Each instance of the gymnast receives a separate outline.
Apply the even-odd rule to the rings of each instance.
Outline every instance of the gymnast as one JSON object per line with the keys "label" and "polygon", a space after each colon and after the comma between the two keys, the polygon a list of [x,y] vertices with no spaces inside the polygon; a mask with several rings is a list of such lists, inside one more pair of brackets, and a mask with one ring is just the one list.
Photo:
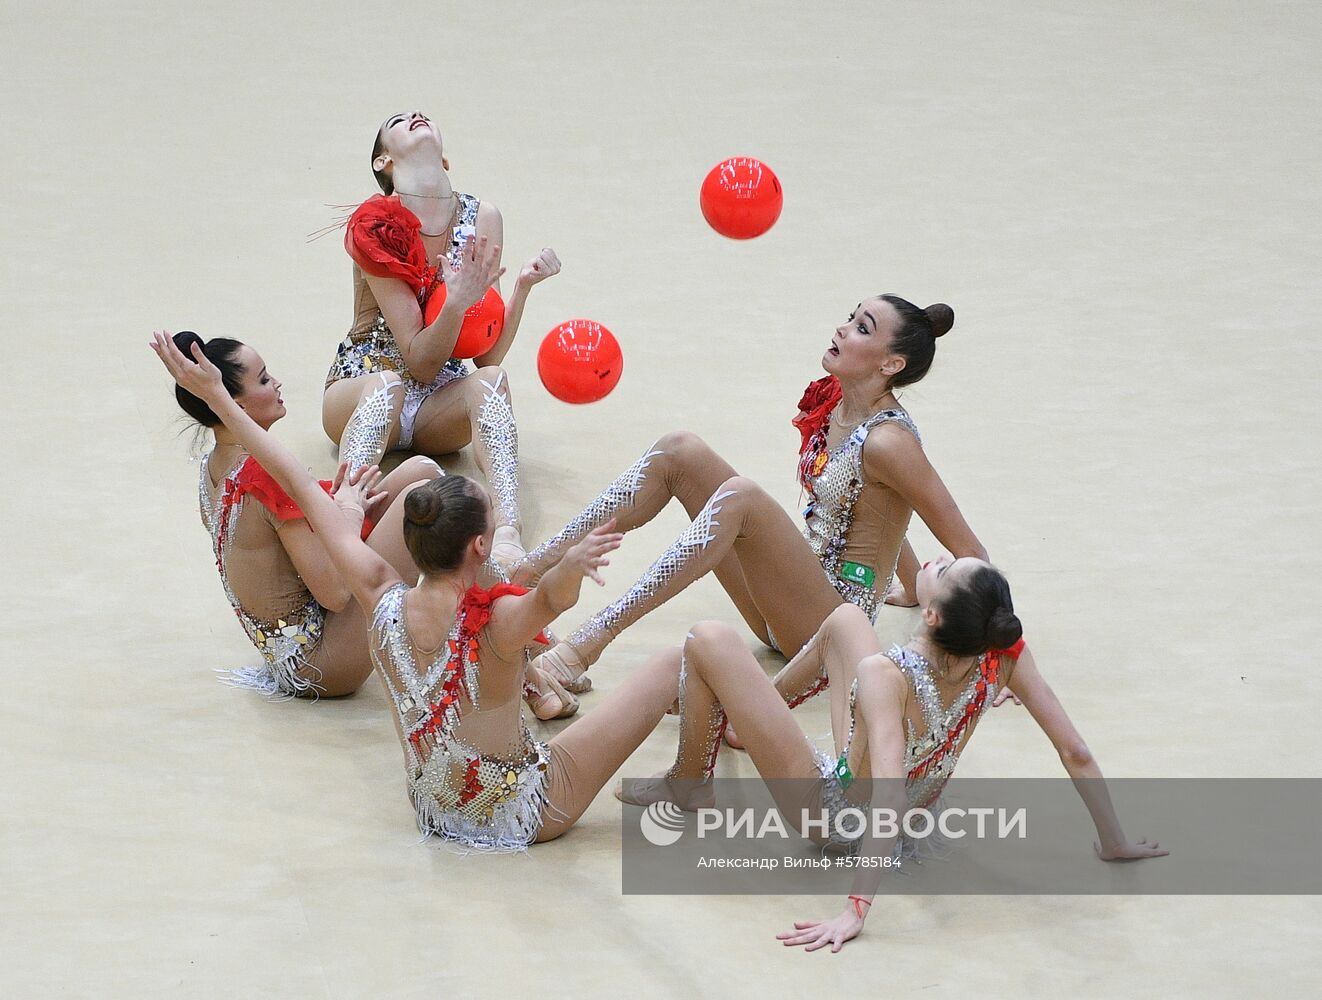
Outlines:
{"label": "gymnast", "polygon": [[[338,349],[326,379],[322,411],[323,427],[352,471],[378,462],[387,450],[400,449],[435,455],[456,451],[472,440],[476,462],[489,482],[497,503],[497,534],[492,558],[506,567],[523,555],[518,488],[518,438],[507,376],[500,366],[515,337],[530,288],[561,269],[554,250],[544,249],[519,271],[498,338],[476,359],[476,372],[453,355],[466,311],[499,282],[503,221],[495,205],[452,188],[440,132],[429,118],[417,111],[393,115],[379,128],[372,150],[371,168],[383,193],[365,200],[349,218],[344,243],[353,262],[354,322]],[[432,323],[423,321],[427,300],[443,286],[447,297]]]}
{"label": "gymnast", "polygon": [[[556,535],[515,565],[513,576],[528,584],[584,532],[612,517],[622,532],[644,525],[674,496],[694,521],[625,595],[537,659],[539,667],[579,694],[591,686],[584,672],[618,633],[707,572],[712,570],[757,638],[792,658],[841,603],[855,604],[874,621],[901,549],[911,514],[915,509],[942,544],[957,555],[985,558],[987,554],[924,453],[916,425],[896,399],[895,391],[923,379],[932,365],[937,340],[953,326],[953,311],[942,303],[922,309],[893,294],[866,298],[835,331],[821,362],[828,375],[807,387],[794,422],[802,435],[797,477],[809,500],[801,532],[765,489],[741,476],[697,436],[683,431],[665,435]],[[796,659],[777,676],[776,687],[792,707],[824,689],[828,679]]]}
{"label": "gymnast", "polygon": [[401,505],[403,541],[421,574],[416,586],[359,535],[359,510],[348,499],[337,504],[286,449],[243,409],[224,386],[222,372],[194,342],[189,359],[165,334],[155,334],[151,345],[179,385],[208,406],[238,445],[252,455],[301,508],[361,608],[375,666],[391,698],[406,768],[406,783],[421,830],[475,849],[516,850],[560,836],[576,822],[602,787],[657,724],[677,695],[679,650],[660,651],[589,715],[568,726],[547,744],[532,738],[519,705],[529,658],[527,647],[548,623],[575,603],[584,576],[600,581],[599,571],[622,538],[608,521],[565,550],[532,591],[503,582],[486,589],[477,583],[493,544],[496,517],[491,499],[474,481],[454,474],[428,480],[409,489]]}
{"label": "gymnast", "polygon": [[[922,617],[913,639],[882,654],[872,624],[860,608],[843,603],[789,665],[830,675],[833,754],[822,753],[803,734],[782,697],[733,628],[713,621],[696,625],[684,643],[680,682],[680,731],[675,765],[655,778],[623,783],[617,795],[639,806],[666,799],[689,811],[714,805],[713,773],[727,719],[737,725],[754,766],[768,783],[779,810],[796,826],[806,811],[831,818],[826,838],[818,828],[799,830],[817,841],[879,857],[912,852],[914,845],[868,834],[861,839],[844,836],[833,818],[844,808],[891,807],[898,817],[916,807],[939,812],[941,794],[986,709],[1003,687],[1011,688],[1051,742],[1096,825],[1098,857],[1108,861],[1158,857],[1169,853],[1156,842],[1129,839],[1116,816],[1101,769],[1026,649],[1005,576],[982,559],[942,557],[924,564],[914,581]],[[839,913],[826,921],[799,922],[778,937],[788,946],[839,949],[862,930],[881,879],[881,868],[860,867],[854,890]]]}

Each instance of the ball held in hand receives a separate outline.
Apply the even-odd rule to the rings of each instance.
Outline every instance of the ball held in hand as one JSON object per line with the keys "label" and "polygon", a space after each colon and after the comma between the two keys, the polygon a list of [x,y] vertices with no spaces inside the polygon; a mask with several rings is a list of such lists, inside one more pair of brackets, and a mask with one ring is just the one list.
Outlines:
{"label": "ball held in hand", "polygon": [[[480,300],[466,311],[461,326],[461,331],[451,357],[463,359],[474,358],[487,352],[498,339],[503,328],[505,308],[504,302],[495,288],[491,286]],[[446,299],[446,286],[442,283],[433,288],[427,299],[424,311],[424,326],[430,326],[439,315]]]}

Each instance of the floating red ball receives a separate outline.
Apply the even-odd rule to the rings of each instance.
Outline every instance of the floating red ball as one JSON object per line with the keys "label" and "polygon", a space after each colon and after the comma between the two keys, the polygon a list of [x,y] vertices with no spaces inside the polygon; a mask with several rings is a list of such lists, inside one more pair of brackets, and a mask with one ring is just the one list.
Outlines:
{"label": "floating red ball", "polygon": [[599,323],[584,319],[575,319],[559,324],[546,335],[538,351],[538,373],[544,385],[553,396],[567,403],[584,404],[602,399],[614,389],[622,374],[623,358],[619,343],[611,332]]}
{"label": "floating red ball", "polygon": [[708,173],[701,187],[700,206],[705,219],[719,233],[732,239],[749,239],[762,235],[777,221],[783,206],[783,192],[775,173],[759,160],[747,157],[733,157],[720,162]]}
{"label": "floating red ball", "polygon": [[[505,305],[499,293],[491,286],[480,300],[466,311],[452,357],[463,359],[474,358],[487,352],[499,337],[503,328]],[[424,326],[430,326],[439,315],[446,298],[446,287],[442,282],[433,289],[427,299],[424,311]]]}

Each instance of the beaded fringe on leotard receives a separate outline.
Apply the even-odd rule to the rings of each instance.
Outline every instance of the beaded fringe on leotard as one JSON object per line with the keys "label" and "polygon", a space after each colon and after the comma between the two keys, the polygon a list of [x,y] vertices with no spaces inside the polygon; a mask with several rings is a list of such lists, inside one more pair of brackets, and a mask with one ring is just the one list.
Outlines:
{"label": "beaded fringe on leotard", "polygon": [[503,853],[524,851],[532,844],[541,828],[548,799],[547,778],[550,757],[548,747],[538,743],[538,760],[531,775],[518,793],[500,803],[493,809],[490,821],[479,824],[458,810],[443,808],[433,797],[422,795],[412,796],[419,830],[425,836],[433,836],[457,844],[462,853],[477,852]]}
{"label": "beaded fringe on leotard", "polygon": [[294,654],[284,660],[233,669],[219,669],[215,671],[220,682],[229,686],[253,691],[276,700],[291,698],[310,693],[315,697],[319,692],[320,672],[300,655]]}

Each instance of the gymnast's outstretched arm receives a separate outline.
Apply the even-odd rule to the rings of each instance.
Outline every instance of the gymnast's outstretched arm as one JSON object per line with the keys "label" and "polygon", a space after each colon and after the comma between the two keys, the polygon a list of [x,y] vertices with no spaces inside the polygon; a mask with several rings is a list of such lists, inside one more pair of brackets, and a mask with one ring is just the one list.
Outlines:
{"label": "gymnast's outstretched arm", "polygon": [[[533,285],[558,273],[561,265],[555,251],[545,248],[523,267],[516,277],[512,293],[506,304],[501,334],[487,352],[474,359],[476,366],[481,367],[500,365],[511,347],[517,333],[528,295]],[[497,208],[489,202],[484,201],[479,206],[476,227],[500,246],[504,244],[502,216]],[[499,280],[494,285],[499,292]]]}
{"label": "gymnast's outstretched arm", "polygon": [[1032,653],[1025,647],[1013,668],[1007,684],[1020,699],[1044,733],[1051,741],[1094,822],[1099,839],[1093,847],[1102,860],[1124,860],[1165,856],[1170,852],[1142,838],[1135,842],[1127,837],[1115,812],[1103,773],[1055,694],[1038,671]]}
{"label": "gymnast's outstretched arm", "polygon": [[[168,335],[156,332],[151,345],[177,383],[207,403],[248,452],[264,467],[297,503],[361,605],[370,616],[384,591],[402,579],[390,564],[360,539],[360,528],[342,513],[338,505],[289,451],[249,417],[223,386],[220,371],[203,355],[200,344],[193,344],[193,360],[186,358]],[[369,490],[377,472],[367,476]]]}
{"label": "gymnast's outstretched arm", "polygon": [[[904,742],[902,723],[909,686],[899,668],[887,657],[877,654],[864,659],[858,664],[856,714],[868,741],[867,750],[872,782],[872,809],[892,809],[895,817],[903,817],[907,809],[903,764]],[[808,952],[830,945],[834,953],[861,932],[883,874],[882,867],[859,866],[853,889],[841,912],[825,921],[794,922],[795,929],[776,935],[786,946],[804,945]],[[874,824],[868,823],[861,849],[864,856],[883,858],[894,853],[896,836],[874,837]]]}
{"label": "gymnast's outstretched arm", "polygon": [[593,530],[567,551],[565,555],[541,580],[535,588],[525,594],[506,597],[494,605],[488,639],[497,652],[506,649],[522,649],[532,642],[539,633],[562,613],[577,604],[583,578],[587,577],[604,586],[599,570],[610,563],[606,556],[621,544],[624,534],[613,531],[614,525],[612,521]]}

